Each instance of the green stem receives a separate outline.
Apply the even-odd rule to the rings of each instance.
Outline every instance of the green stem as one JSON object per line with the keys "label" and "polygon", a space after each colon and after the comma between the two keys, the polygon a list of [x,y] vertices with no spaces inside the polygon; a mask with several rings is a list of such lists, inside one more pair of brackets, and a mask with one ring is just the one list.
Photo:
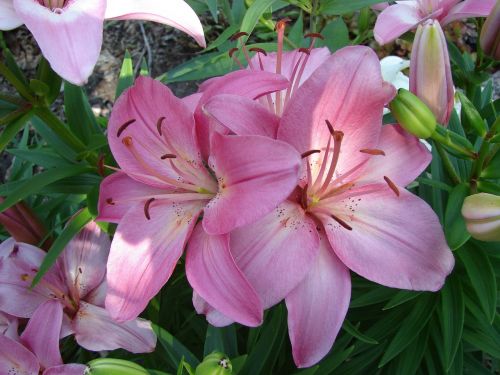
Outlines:
{"label": "green stem", "polygon": [[33,102],[35,99],[28,89],[12,72],[3,62],[0,62],[0,74],[2,74],[13,87],[17,90],[20,95],[24,97],[27,101]]}
{"label": "green stem", "polygon": [[446,146],[471,159],[476,159],[477,155],[472,151],[464,147],[458,145],[453,142],[449,137],[441,135],[436,130],[432,135],[431,137],[434,141]]}
{"label": "green stem", "polygon": [[483,140],[482,144],[479,151],[477,160],[474,163],[472,169],[471,178],[471,182],[476,181],[477,181],[481,172],[482,171],[485,159],[487,157],[489,150],[489,143],[485,140]]}
{"label": "green stem", "polygon": [[436,142],[433,142],[436,149],[442,160],[444,168],[446,171],[448,175],[454,184],[457,185],[461,183],[461,180],[449,158],[448,155],[443,148],[442,145]]}
{"label": "green stem", "polygon": [[32,104],[28,104],[15,110],[0,118],[0,127],[6,125],[7,125],[16,119],[27,113],[32,107]]}
{"label": "green stem", "polygon": [[15,104],[20,106],[26,104],[26,102],[18,97],[2,93],[0,93],[0,100],[11,103],[11,104]]}

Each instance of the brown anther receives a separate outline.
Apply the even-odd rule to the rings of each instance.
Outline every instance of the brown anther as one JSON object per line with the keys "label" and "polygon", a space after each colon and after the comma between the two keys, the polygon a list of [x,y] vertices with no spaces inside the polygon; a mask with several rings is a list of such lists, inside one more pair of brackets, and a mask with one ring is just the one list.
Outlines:
{"label": "brown anther", "polygon": [[107,204],[111,205],[115,205],[115,203],[112,198],[107,198],[106,201]]}
{"label": "brown anther", "polygon": [[130,125],[136,121],[136,119],[132,119],[130,120],[129,120],[120,126],[117,131],[117,135],[115,135],[119,138],[125,129]]}
{"label": "brown anther", "polygon": [[80,274],[83,273],[82,268],[80,267],[78,267],[78,270]]}
{"label": "brown anther", "polygon": [[275,26],[275,30],[277,31],[285,28],[287,23],[291,21],[291,19],[287,17],[278,21],[277,22]]}
{"label": "brown anther", "polygon": [[329,120],[325,120],[327,126],[331,135],[333,136],[335,132],[333,126]]}
{"label": "brown anther", "polygon": [[385,152],[383,150],[377,149],[361,149],[360,151],[361,153],[365,153],[371,155],[378,155],[385,156]]}
{"label": "brown anther", "polygon": [[164,119],[165,121],[165,116],[164,118],[163,116],[159,118],[156,125],[157,129],[158,132],[161,137],[162,135],[162,128],[161,130]]}
{"label": "brown anther", "polygon": [[325,38],[322,34],[318,33],[309,33],[303,36],[306,38],[318,38],[322,40],[326,39]]}
{"label": "brown anther", "polygon": [[301,154],[301,158],[303,159],[306,158],[311,155],[316,153],[320,153],[321,151],[322,150],[312,149],[314,150],[310,150],[305,152]]}
{"label": "brown anther", "polygon": [[335,142],[341,142],[344,136],[344,133],[341,131],[334,131],[333,135]]}
{"label": "brown anther", "polygon": [[104,169],[104,163],[105,155],[100,153],[97,165],[97,171],[100,176],[104,177],[105,174]]}
{"label": "brown anther", "polygon": [[234,41],[242,37],[243,36],[248,36],[249,34],[245,32],[238,32],[234,34],[229,38],[231,40],[229,41]]}
{"label": "brown anther", "polygon": [[238,51],[238,48],[235,47],[235,48],[230,49],[228,52],[230,58],[232,58],[234,53]]}
{"label": "brown anther", "polygon": [[303,189],[302,191],[301,198],[301,205],[303,209],[307,209],[308,203],[308,198],[307,194],[308,184],[306,184]]}
{"label": "brown anther", "polygon": [[149,198],[151,199],[147,200],[144,206],[144,211],[145,217],[149,220],[151,219],[150,215],[149,210],[151,203],[156,199],[154,198]]}
{"label": "brown anther", "polygon": [[299,52],[306,53],[304,54],[310,55],[311,52],[310,49],[306,48],[299,48]]}
{"label": "brown anther", "polygon": [[17,255],[17,254],[19,251],[19,247],[16,243],[13,247],[13,249],[10,255],[11,256]]}
{"label": "brown anther", "polygon": [[265,55],[266,56],[267,56],[267,52],[264,49],[256,47],[252,47],[254,48],[250,48],[249,51],[255,52],[257,53],[261,53]]}
{"label": "brown anther", "polygon": [[329,216],[332,218],[339,224],[346,229],[351,231],[352,229],[353,228],[349,225],[343,220],[336,216],[332,214]]}
{"label": "brown anther", "polygon": [[386,176],[384,176],[384,179],[392,191],[393,191],[399,198],[400,194],[398,187]]}
{"label": "brown anther", "polygon": [[21,276],[21,280],[23,281],[27,281],[29,279],[29,275],[27,274],[22,274]]}
{"label": "brown anther", "polygon": [[132,138],[129,136],[127,136],[122,139],[122,143],[126,146],[132,146]]}
{"label": "brown anther", "polygon": [[161,156],[162,161],[163,160],[168,159],[172,159],[177,157],[175,156],[177,155],[168,153]]}

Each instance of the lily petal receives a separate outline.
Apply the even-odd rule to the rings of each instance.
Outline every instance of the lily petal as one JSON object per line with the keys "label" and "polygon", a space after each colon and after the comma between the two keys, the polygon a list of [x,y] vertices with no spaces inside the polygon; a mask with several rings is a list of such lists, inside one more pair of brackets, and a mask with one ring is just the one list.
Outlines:
{"label": "lily petal", "polygon": [[494,0],[466,0],[455,5],[441,21],[441,23],[443,26],[447,24],[456,20],[477,17],[487,17],[490,13],[495,5],[496,1]]}
{"label": "lily petal", "polygon": [[180,203],[160,201],[155,201],[149,207],[149,213],[152,220],[148,220],[145,216],[145,208],[144,203],[138,204],[130,209],[119,224],[111,245],[111,249],[107,265],[107,274],[108,292],[105,305],[114,320],[121,321],[131,320],[136,317],[143,311],[147,304],[161,288],[170,277],[189,237],[203,206],[203,202],[188,202]]}
{"label": "lily petal", "polygon": [[5,374],[36,375],[38,375],[40,366],[36,357],[27,349],[19,343],[5,336],[0,335],[0,373]]}
{"label": "lily petal", "polygon": [[79,345],[89,350],[95,351],[110,350],[121,348],[134,353],[152,352],[156,344],[156,337],[151,327],[151,323],[143,319],[136,319],[121,323],[114,321],[105,309],[85,302],[81,302],[76,316],[73,321],[73,326],[75,333],[75,338]]}
{"label": "lily petal", "polygon": [[386,8],[378,15],[374,29],[374,36],[377,42],[382,45],[391,42],[403,34],[416,26],[422,21],[424,20],[425,16],[419,12],[419,6],[417,1],[409,0],[407,1],[399,2]]}
{"label": "lily petal", "polygon": [[212,325],[216,327],[224,327],[234,323],[234,320],[224,315],[218,311],[209,304],[193,289],[193,295],[192,302],[193,300],[193,305],[198,314],[202,314],[206,316],[207,321]]}
{"label": "lily petal", "polygon": [[80,364],[68,364],[66,365],[56,366],[46,369],[43,373],[43,375],[85,375],[88,368],[87,366]]}
{"label": "lily petal", "polygon": [[166,1],[150,0],[107,0],[105,19],[117,19],[126,20],[128,19],[153,21],[166,24],[181,30],[194,38],[201,47],[206,47],[203,29],[200,20],[192,8],[184,0],[170,0]]}
{"label": "lily petal", "polygon": [[18,15],[34,36],[43,54],[50,64],[53,70],[69,82],[79,85],[84,84],[91,73],[98,59],[102,42],[103,24],[105,8],[105,2],[100,0],[73,1],[68,3],[60,12],[55,12],[32,0],[13,0],[14,7]]}
{"label": "lily petal", "polygon": [[260,136],[223,136],[214,132],[211,143],[212,153],[209,162],[219,181],[219,193],[207,205],[204,211],[203,227],[208,234],[221,234],[228,233],[233,229],[253,222],[263,217],[272,210],[290,194],[297,184],[301,161],[300,156],[291,146],[283,142]]}
{"label": "lily petal", "polygon": [[313,365],[323,358],[330,350],[341,327],[349,306],[351,290],[351,283],[349,271],[336,256],[333,252],[327,240],[322,236],[319,254],[305,279],[299,284],[285,300],[288,311],[288,324],[293,356],[295,362],[298,367],[308,367]]}
{"label": "lily petal", "polygon": [[190,284],[197,293],[212,306],[226,316],[242,324],[249,326],[257,326],[262,323],[263,315],[262,305],[257,294],[235,263],[229,248],[229,235],[210,235],[206,233],[201,225],[197,225],[188,244],[186,258],[186,275]]}
{"label": "lily petal", "polygon": [[0,30],[10,30],[18,27],[22,25],[23,21],[19,17],[16,12],[13,6],[13,0],[0,0],[0,7],[1,11],[0,16]]}

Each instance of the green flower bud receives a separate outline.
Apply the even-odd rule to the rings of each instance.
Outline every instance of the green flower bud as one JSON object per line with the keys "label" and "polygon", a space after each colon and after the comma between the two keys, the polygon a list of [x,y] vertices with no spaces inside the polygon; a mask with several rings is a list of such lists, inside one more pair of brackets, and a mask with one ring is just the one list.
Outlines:
{"label": "green flower bud", "polygon": [[195,375],[228,375],[232,374],[232,365],[230,361],[226,355],[222,353],[218,352],[213,352],[205,357],[203,361],[196,369]]}
{"label": "green flower bud", "polygon": [[119,359],[107,358],[101,358],[90,361],[88,364],[88,367],[84,375],[149,375],[149,372],[139,365],[129,361]]}
{"label": "green flower bud", "polygon": [[469,196],[465,199],[462,208],[462,216],[464,217],[467,229],[473,238],[484,241],[500,241],[500,196],[487,193],[480,193]]}
{"label": "green flower bud", "polygon": [[436,119],[433,113],[418,97],[407,90],[399,88],[397,96],[393,99],[389,105],[392,114],[401,126],[410,133],[416,136],[416,137],[425,139],[430,137],[433,134],[436,127]]}
{"label": "green flower bud", "polygon": [[470,100],[461,92],[457,91],[458,97],[462,105],[461,115],[462,119],[462,123],[469,126],[481,137],[485,137],[488,130],[486,125],[484,121],[479,113]]}

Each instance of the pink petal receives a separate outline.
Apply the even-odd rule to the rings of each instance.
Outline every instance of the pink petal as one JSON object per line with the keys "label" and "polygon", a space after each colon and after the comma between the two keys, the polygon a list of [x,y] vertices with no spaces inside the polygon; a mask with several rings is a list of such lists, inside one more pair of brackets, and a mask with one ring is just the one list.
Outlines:
{"label": "pink petal", "polygon": [[35,312],[29,321],[21,336],[22,343],[35,354],[43,368],[59,365],[63,364],[59,348],[59,340],[61,329],[63,314],[63,307],[57,300],[50,300],[43,303]]}
{"label": "pink petal", "polygon": [[[337,175],[343,174],[355,166],[367,160],[367,156],[358,150],[366,148],[376,148],[382,123],[382,115],[384,104],[393,93],[393,89],[388,90],[382,78],[380,63],[372,49],[362,46],[343,48],[335,53],[311,75],[309,79],[299,88],[286,107],[278,132],[278,138],[291,144],[301,153],[315,149],[325,150],[328,140],[331,136],[325,120],[329,120],[335,129],[344,133],[339,161],[336,170]],[[324,152],[308,157],[313,164],[322,159]]]}
{"label": "pink petal", "polygon": [[263,314],[262,305],[257,294],[235,263],[229,248],[229,235],[209,235],[204,231],[202,226],[198,225],[194,230],[187,247],[186,264],[186,275],[190,284],[197,293],[212,306],[226,316],[242,324],[249,326],[256,326],[262,324]]}
{"label": "pink petal", "polygon": [[286,297],[286,304],[288,311],[288,327],[294,361],[298,367],[309,367],[321,360],[330,350],[341,327],[349,306],[351,290],[351,282],[348,270],[334,254],[326,239],[322,236],[319,254],[305,279]]}
{"label": "pink petal", "polygon": [[196,93],[189,95],[181,99],[182,101],[190,111],[193,115],[195,111],[198,106],[200,101],[203,94],[201,93]]}
{"label": "pink petal", "polygon": [[414,27],[425,18],[419,11],[419,6],[417,1],[407,0],[409,1],[400,2],[385,9],[378,15],[374,29],[374,36],[377,42],[382,45],[391,42]]}
{"label": "pink petal", "polygon": [[212,97],[203,107],[204,112],[218,123],[223,125],[233,133],[239,135],[259,135],[271,138],[276,138],[277,131],[279,123],[279,117],[269,111],[257,102],[248,98],[234,95],[223,94]]}
{"label": "pink petal", "polygon": [[203,28],[198,17],[191,7],[184,0],[170,0],[166,1],[150,0],[107,0],[105,19],[119,19],[126,20],[131,19],[152,21],[166,24],[181,30],[194,38],[200,46],[206,47]]}
{"label": "pink petal", "polygon": [[451,272],[454,265],[454,258],[445,240],[438,218],[432,209],[421,199],[399,187],[399,197],[386,185],[374,185],[353,189],[323,208],[349,225],[353,230],[348,230],[340,225],[333,219],[325,215],[321,216],[329,240],[335,252],[345,265],[365,278],[383,285],[402,289],[435,291],[441,288],[447,275]]}
{"label": "pink petal", "polygon": [[111,318],[108,311],[103,308],[84,302],[80,302],[79,310],[73,321],[73,326],[75,333],[75,338],[79,345],[89,350],[95,351],[110,350],[121,348],[134,353],[152,352],[156,344],[156,337],[151,327],[151,323],[143,319],[136,319],[122,323],[118,323]]}
{"label": "pink petal", "polygon": [[17,318],[2,312],[0,312],[0,335],[3,335],[8,337],[16,341],[19,341],[18,330],[18,320]]}
{"label": "pink petal", "polygon": [[108,294],[106,298],[106,308],[114,319],[121,321],[131,320],[139,315],[154,296],[168,280],[184,248],[203,206],[203,202],[189,202],[179,203],[164,201],[157,201],[150,204],[149,211],[151,220],[146,220],[144,203],[138,204],[130,209],[119,224],[111,246],[107,267]]}
{"label": "pink petal", "polygon": [[451,9],[445,17],[440,21],[443,26],[447,24],[456,20],[477,17],[487,17],[490,13],[495,5],[495,0],[466,0],[459,3]]}
{"label": "pink petal", "polygon": [[229,318],[218,311],[209,304],[193,289],[193,295],[192,302],[193,300],[193,305],[198,314],[202,314],[206,316],[207,321],[212,325],[216,327],[222,327],[227,326],[235,322],[233,319]]}
{"label": "pink petal", "polygon": [[387,125],[382,128],[380,140],[377,149],[384,152],[386,156],[378,155],[372,156],[369,162],[365,165],[363,173],[357,183],[384,183],[384,176],[388,176],[393,182],[400,186],[406,186],[422,173],[429,164],[432,158],[432,156],[425,146],[415,137],[408,133],[398,125]]}
{"label": "pink petal", "polygon": [[36,357],[27,349],[19,343],[5,336],[0,335],[0,374],[38,375],[40,366]]}
{"label": "pink petal", "polygon": [[315,223],[308,217],[300,206],[289,201],[285,201],[272,212],[260,220],[253,224],[239,228],[231,232],[231,252],[237,264],[261,298],[264,308],[268,308],[279,302],[294,289],[309,271],[318,253],[319,245],[319,239]]}
{"label": "pink petal", "polygon": [[10,30],[18,27],[22,25],[23,21],[19,17],[16,12],[13,6],[13,0],[0,0],[0,30]]}
{"label": "pink petal", "polygon": [[301,161],[300,156],[295,150],[286,143],[259,136],[224,136],[214,133],[212,137],[211,147],[213,151],[209,161],[219,181],[219,194],[209,202],[204,211],[203,227],[208,234],[219,234],[228,233],[233,229],[253,222],[263,217],[272,210],[290,194],[297,184]]}
{"label": "pink petal", "polygon": [[13,0],[14,7],[18,15],[34,36],[43,54],[55,72],[68,81],[78,85],[84,84],[90,75],[99,56],[102,42],[103,23],[105,8],[105,2],[101,0],[71,1],[58,14],[32,0]]}
{"label": "pink petal", "polygon": [[57,366],[46,369],[43,373],[43,375],[84,375],[86,374],[87,366],[80,364],[69,364],[65,365]]}

